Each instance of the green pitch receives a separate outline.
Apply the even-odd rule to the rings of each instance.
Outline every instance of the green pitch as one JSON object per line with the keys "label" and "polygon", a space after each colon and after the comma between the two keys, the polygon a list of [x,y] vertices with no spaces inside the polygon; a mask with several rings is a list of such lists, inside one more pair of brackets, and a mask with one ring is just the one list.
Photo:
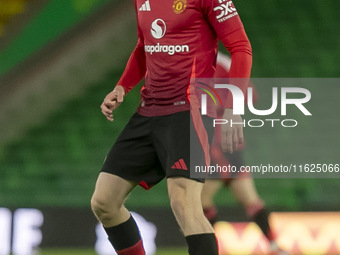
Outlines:
{"label": "green pitch", "polygon": [[[42,249],[39,254],[42,255],[98,255],[91,249]],[[184,255],[188,254],[186,248],[160,248],[155,255]]]}

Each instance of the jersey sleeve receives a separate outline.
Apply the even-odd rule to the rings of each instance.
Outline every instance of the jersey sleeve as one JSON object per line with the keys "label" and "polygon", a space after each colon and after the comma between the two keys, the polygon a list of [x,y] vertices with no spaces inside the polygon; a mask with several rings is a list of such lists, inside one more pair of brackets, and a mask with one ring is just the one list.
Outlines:
{"label": "jersey sleeve", "polygon": [[243,28],[243,24],[233,3],[231,0],[201,0],[201,7],[203,14],[205,18],[210,24],[215,31],[219,39],[220,39],[233,32],[241,28]]}
{"label": "jersey sleeve", "polygon": [[139,38],[137,44],[128,61],[124,71],[119,81],[118,80],[118,85],[120,85],[124,87],[125,91],[125,93],[127,93],[134,87],[144,78],[146,71],[144,45],[141,41]]}
{"label": "jersey sleeve", "polygon": [[[215,31],[218,37],[230,53],[231,57],[231,65],[229,73],[229,82],[239,87],[245,96],[248,85],[248,79],[250,78],[252,62],[252,51],[250,43],[243,26],[242,22],[234,5],[231,0],[201,0],[203,13],[210,24]],[[233,108],[233,99],[230,92],[223,107],[228,108]]]}
{"label": "jersey sleeve", "polygon": [[[246,34],[243,28],[241,28],[228,35],[221,39],[225,47],[227,48],[231,55],[231,64],[229,74],[229,83],[238,86],[242,91],[245,96],[249,85],[249,79],[251,74],[252,62],[252,51],[250,43]],[[231,93],[229,93],[225,103],[225,108],[233,108],[233,97]]]}
{"label": "jersey sleeve", "polygon": [[[143,35],[139,26],[138,21],[137,22],[137,30],[138,40],[136,46],[134,50],[131,54],[124,71],[119,81],[118,80],[118,85],[120,85],[124,87],[126,95],[133,87],[134,87],[145,77],[146,69],[146,61],[144,47],[144,40]],[[137,16],[137,10],[136,5],[135,3],[136,14]]]}

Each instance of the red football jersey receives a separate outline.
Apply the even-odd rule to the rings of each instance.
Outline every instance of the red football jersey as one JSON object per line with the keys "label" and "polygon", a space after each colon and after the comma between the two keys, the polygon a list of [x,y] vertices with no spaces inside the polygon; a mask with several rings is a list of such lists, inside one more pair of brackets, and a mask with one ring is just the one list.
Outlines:
{"label": "red football jersey", "polygon": [[[191,77],[200,78],[214,78],[218,39],[228,38],[229,35],[239,30],[244,32],[242,23],[231,0],[134,0],[136,9],[139,41],[135,50],[137,58],[142,59],[141,61],[135,60],[133,56],[129,60],[131,66],[137,71],[129,73],[137,76],[145,71],[145,84],[141,91],[142,100],[138,112],[145,116],[153,116],[169,114],[190,109],[188,94],[188,89]],[[124,74],[118,84],[122,84],[127,91],[137,84],[128,84],[131,75]],[[136,83],[137,78],[132,83]],[[142,66],[145,61],[145,67]]]}

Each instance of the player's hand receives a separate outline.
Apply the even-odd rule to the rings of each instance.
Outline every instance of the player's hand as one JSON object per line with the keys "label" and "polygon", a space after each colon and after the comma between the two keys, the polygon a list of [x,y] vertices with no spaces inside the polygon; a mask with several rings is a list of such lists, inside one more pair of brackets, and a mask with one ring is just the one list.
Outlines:
{"label": "player's hand", "polygon": [[[226,152],[232,153],[237,150],[239,144],[243,143],[244,141],[242,119],[240,115],[234,115],[232,109],[225,109],[224,112],[223,119],[227,119],[228,123],[221,126],[221,133],[222,131],[221,137],[222,149],[225,153]],[[231,122],[233,123],[231,126]]]}
{"label": "player's hand", "polygon": [[116,110],[123,101],[124,100],[125,92],[124,88],[120,85],[117,85],[113,91],[112,91],[105,97],[103,102],[100,107],[102,112],[106,117],[109,121],[113,121],[113,111]]}

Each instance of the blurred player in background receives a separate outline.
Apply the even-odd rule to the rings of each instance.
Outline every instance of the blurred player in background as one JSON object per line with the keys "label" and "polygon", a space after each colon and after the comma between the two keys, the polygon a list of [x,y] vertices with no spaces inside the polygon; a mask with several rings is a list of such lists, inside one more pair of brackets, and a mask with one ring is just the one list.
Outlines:
{"label": "blurred player in background", "polygon": [[[218,40],[219,38],[231,54],[233,61],[230,70],[230,77],[250,78],[252,53],[250,44],[236,9],[231,1],[207,0],[172,0],[168,1],[152,0],[135,0],[138,30],[138,41],[121,78],[113,91],[106,96],[101,106],[102,112],[109,121],[113,121],[113,112],[123,101],[125,95],[145,77],[145,85],[141,90],[141,104],[114,144],[105,161],[97,181],[91,204],[94,213],[103,225],[113,246],[119,255],[140,255],[145,254],[137,225],[124,204],[128,195],[138,184],[147,189],[156,184],[166,177],[171,208],[184,234],[191,255],[218,255],[218,250],[213,228],[204,215],[201,200],[204,179],[190,178],[190,163],[191,148],[197,150],[197,161],[194,165],[210,165],[209,145],[209,139],[214,131],[204,130],[207,125],[212,129],[212,117],[200,116],[200,110],[190,103],[188,91],[192,89],[190,82],[191,78],[213,78],[215,68]],[[223,131],[226,135],[224,147],[231,152],[237,148],[238,143],[243,141],[243,131],[241,126],[225,127]],[[243,121],[239,115],[234,115],[227,104],[223,116],[236,122]],[[190,132],[190,120],[194,125],[196,132]],[[198,145],[189,147],[192,140]],[[239,85],[244,92],[247,87]]]}
{"label": "blurred player in background", "polygon": [[[204,185],[202,196],[202,201],[204,212],[207,218],[212,225],[217,221],[217,209],[213,200],[214,196],[221,186],[230,187],[232,193],[235,197],[244,207],[248,218],[256,223],[270,242],[271,255],[286,255],[287,253],[281,250],[276,244],[269,225],[269,213],[267,210],[263,201],[258,194],[253,180],[250,173],[236,173],[235,175],[223,176],[222,179],[207,179]],[[211,161],[213,165],[226,166],[230,165],[235,166],[239,170],[241,166],[245,166],[243,156],[244,143],[239,145],[237,150],[232,153],[223,152],[221,144],[221,134],[220,125],[215,126],[215,132],[211,148]],[[230,57],[218,51],[217,60],[215,78],[224,78],[229,76],[231,61]],[[253,86],[253,102],[256,103],[258,97],[255,89]],[[218,118],[223,115],[222,109],[218,109]]]}

